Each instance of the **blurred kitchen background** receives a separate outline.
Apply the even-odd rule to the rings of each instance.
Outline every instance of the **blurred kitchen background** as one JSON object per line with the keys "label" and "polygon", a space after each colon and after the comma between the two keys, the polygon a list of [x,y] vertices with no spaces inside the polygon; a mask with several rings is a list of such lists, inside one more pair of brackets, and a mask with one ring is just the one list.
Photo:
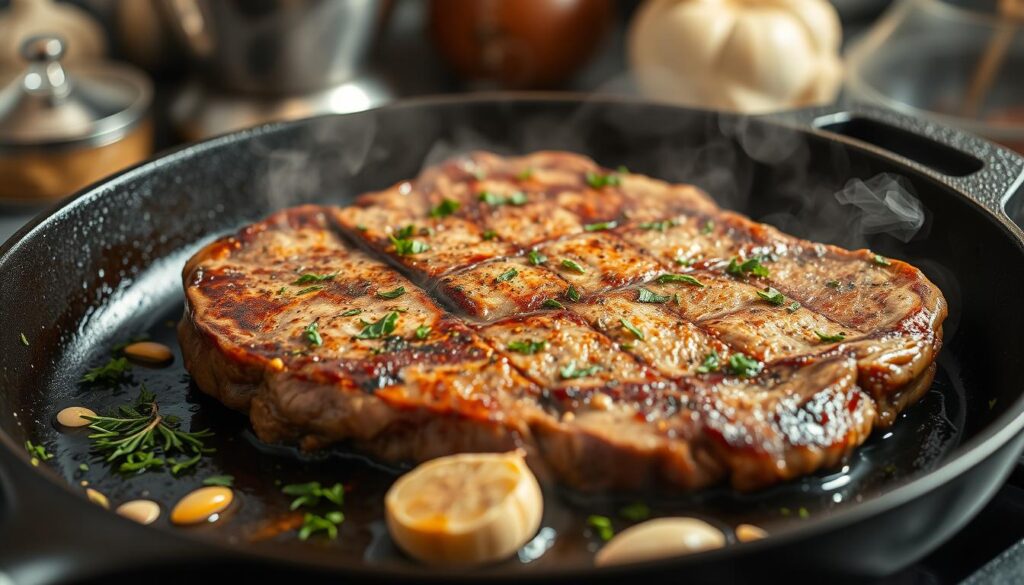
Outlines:
{"label": "blurred kitchen background", "polygon": [[683,0],[75,0],[0,0],[0,232],[5,236],[34,212],[91,182],[167,148],[268,121],[365,109],[417,95],[496,90],[550,90],[635,95],[700,107],[763,113],[852,99],[874,103],[960,126],[1024,151],[1024,35],[1017,33],[1024,20],[1023,0],[787,0],[783,1]]}

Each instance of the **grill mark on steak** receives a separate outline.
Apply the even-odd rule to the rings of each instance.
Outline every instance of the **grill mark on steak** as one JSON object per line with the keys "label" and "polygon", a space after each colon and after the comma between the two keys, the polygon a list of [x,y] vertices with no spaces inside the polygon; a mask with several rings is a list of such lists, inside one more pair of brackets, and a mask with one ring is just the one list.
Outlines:
{"label": "grill mark on steak", "polygon": [[[729,477],[734,486],[748,490],[836,464],[866,438],[873,424],[886,424],[929,387],[945,311],[940,293],[916,269],[894,260],[888,281],[870,254],[806,243],[718,208],[698,190],[625,173],[619,186],[590,189],[586,173],[610,173],[580,156],[545,152],[511,160],[480,153],[428,169],[415,181],[360,197],[354,206],[338,210],[309,207],[288,210],[207,247],[185,266],[188,302],[180,330],[186,363],[200,387],[235,408],[248,409],[257,434],[264,440],[298,440],[307,449],[343,440],[386,459],[422,459],[459,450],[526,448],[532,466],[580,488],[638,488],[651,481],[692,489]],[[704,357],[714,351],[725,361],[738,350],[768,362],[765,371],[751,380],[696,372]],[[304,270],[339,274],[305,298],[267,298],[274,286]],[[364,324],[342,314],[364,310],[368,324],[401,308],[397,329],[380,340],[355,340]],[[766,255],[768,278],[724,276],[728,259]],[[426,253],[395,255],[389,237],[410,224],[412,237],[432,246]],[[803,305],[791,312],[767,304],[755,291],[771,284]],[[706,286],[649,282],[657,273],[687,271]],[[325,346],[312,349],[302,344],[302,327],[319,322]],[[528,201],[492,206],[479,198],[482,190],[507,198],[522,188]],[[338,232],[375,253],[426,290],[341,241]],[[509,342],[544,338],[549,347],[532,355],[509,349]],[[464,324],[446,315],[425,292],[481,322]],[[638,285],[643,286],[676,302],[637,303]],[[458,201],[458,209],[448,217],[430,218],[430,211],[446,200]],[[833,272],[852,284],[822,293],[817,287]],[[843,343],[822,343],[812,331],[847,332]],[[616,221],[616,228],[588,233],[583,227],[598,221]],[[405,285],[407,293],[394,301],[373,295]],[[535,248],[549,259],[536,267],[524,255]],[[543,302],[556,296],[567,309],[546,311]],[[415,339],[416,325],[432,327],[427,340]],[[584,274],[560,265],[565,257],[581,264]],[[850,302],[871,302],[871,312],[849,309]],[[229,284],[207,279],[217,273],[232,274]],[[580,303],[568,299],[569,283],[581,294]]]}

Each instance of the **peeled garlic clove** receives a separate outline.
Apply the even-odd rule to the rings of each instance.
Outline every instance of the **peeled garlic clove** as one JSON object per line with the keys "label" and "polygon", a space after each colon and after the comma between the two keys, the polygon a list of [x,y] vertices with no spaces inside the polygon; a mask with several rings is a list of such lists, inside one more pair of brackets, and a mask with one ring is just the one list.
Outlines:
{"label": "peeled garlic clove", "polygon": [[160,508],[157,503],[149,500],[140,499],[123,503],[115,510],[117,514],[143,525],[147,525],[152,523],[158,519],[160,514]]}
{"label": "peeled garlic clove", "polygon": [[533,537],[539,528],[543,511],[543,498],[538,482],[520,453],[500,454],[462,454],[439,458],[423,464],[399,479],[388,492],[385,501],[388,528],[394,541],[411,556],[426,563],[438,565],[474,565],[503,559],[512,555]]}
{"label": "peeled garlic clove", "polygon": [[725,535],[719,530],[704,521],[693,518],[658,518],[633,526],[618,534],[599,551],[595,558],[595,565],[604,566],[633,563],[662,558],[679,556],[723,547],[726,543]]}
{"label": "peeled garlic clove", "polygon": [[109,509],[109,500],[104,494],[92,488],[86,488],[86,493],[87,497],[91,502],[100,506],[106,509]]}
{"label": "peeled garlic clove", "polygon": [[138,363],[149,365],[163,365],[173,361],[173,352],[165,345],[154,342],[145,341],[130,344],[125,347],[123,351],[126,357]]}
{"label": "peeled garlic clove", "polygon": [[191,525],[214,520],[216,515],[222,512],[230,506],[234,498],[233,492],[230,488],[219,486],[209,486],[192,491],[181,499],[172,510],[170,518],[172,523],[180,525]]}
{"label": "peeled garlic clove", "polygon": [[92,422],[82,417],[96,417],[96,413],[88,408],[75,406],[65,408],[58,412],[56,419],[59,424],[65,427],[74,428],[88,426]]}
{"label": "peeled garlic clove", "polygon": [[768,536],[768,532],[757,526],[749,524],[741,524],[736,527],[735,532],[737,539],[741,542],[749,542],[762,539]]}

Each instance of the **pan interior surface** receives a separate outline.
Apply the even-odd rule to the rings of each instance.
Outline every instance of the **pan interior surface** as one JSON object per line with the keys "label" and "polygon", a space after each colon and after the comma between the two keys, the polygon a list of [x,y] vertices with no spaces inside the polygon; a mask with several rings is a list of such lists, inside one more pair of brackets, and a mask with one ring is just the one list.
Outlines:
{"label": "pan interior surface", "polygon": [[[1024,353],[1024,343],[1004,318],[1024,288],[1021,250],[997,222],[953,191],[901,165],[814,134],[757,122],[638,103],[523,102],[431,103],[315,119],[233,135],[184,150],[130,172],[82,196],[27,232],[0,261],[5,276],[0,286],[6,332],[0,340],[0,427],[17,442],[44,443],[56,457],[48,463],[73,487],[88,483],[116,504],[144,496],[162,503],[165,511],[155,528],[281,555],[313,555],[339,565],[415,566],[393,547],[383,522],[383,494],[401,470],[384,467],[339,448],[310,455],[256,441],[245,419],[194,389],[182,364],[172,324],[182,315],[181,266],[201,244],[278,209],[309,201],[344,205],[352,196],[415,176],[422,167],[477,148],[513,155],[543,149],[569,150],[591,156],[600,164],[703,187],[722,205],[801,237],[851,248],[864,247],[917,265],[943,292],[951,307],[933,388],[890,429],[876,432],[844,467],[755,493],[739,494],[724,488],[693,494],[609,494],[590,496],[547,488],[542,532],[514,558],[489,570],[497,573],[590,567],[601,540],[587,525],[588,515],[609,516],[618,530],[632,524],[619,512],[640,500],[656,515],[694,515],[722,528],[731,539],[738,523],[754,523],[775,534],[791,531],[883,494],[938,467],[1019,399],[1013,357]],[[124,477],[88,449],[87,430],[58,430],[53,417],[64,406],[83,405],[99,412],[133,400],[142,385],[155,394],[163,412],[180,416],[186,429],[212,428],[215,452],[178,478],[163,470]],[[923,225],[905,242],[889,233],[864,233],[863,210],[838,203],[834,195],[852,179],[869,180],[884,173],[896,175],[924,209]],[[346,485],[345,520],[335,541],[298,542],[294,530],[278,530],[291,500],[280,486],[311,481]],[[132,382],[114,390],[80,384],[84,371],[107,362],[115,345],[144,336],[174,348],[175,360],[167,369],[132,368]],[[186,529],[170,526],[165,510],[209,476],[231,474],[242,501],[221,522]]]}

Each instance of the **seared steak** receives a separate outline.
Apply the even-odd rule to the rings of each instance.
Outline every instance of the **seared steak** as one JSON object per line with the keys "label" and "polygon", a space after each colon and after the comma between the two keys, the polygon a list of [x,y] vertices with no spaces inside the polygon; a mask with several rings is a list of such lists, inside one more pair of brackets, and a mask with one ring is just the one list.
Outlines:
{"label": "seared steak", "polygon": [[943,296],[917,269],[897,260],[800,240],[719,208],[699,189],[599,167],[588,159],[568,153],[544,152],[514,159],[479,152],[426,170],[417,180],[360,197],[350,208],[304,207],[285,210],[202,249],[185,266],[186,312],[178,330],[187,366],[198,386],[227,405],[249,413],[255,432],[264,441],[294,441],[309,450],[340,442],[389,461],[417,461],[459,451],[526,450],[531,465],[544,477],[584,489],[638,489],[652,484],[693,490],[727,479],[738,489],[753,489],[838,464],[879,425],[884,426],[929,388],[946,312]]}

